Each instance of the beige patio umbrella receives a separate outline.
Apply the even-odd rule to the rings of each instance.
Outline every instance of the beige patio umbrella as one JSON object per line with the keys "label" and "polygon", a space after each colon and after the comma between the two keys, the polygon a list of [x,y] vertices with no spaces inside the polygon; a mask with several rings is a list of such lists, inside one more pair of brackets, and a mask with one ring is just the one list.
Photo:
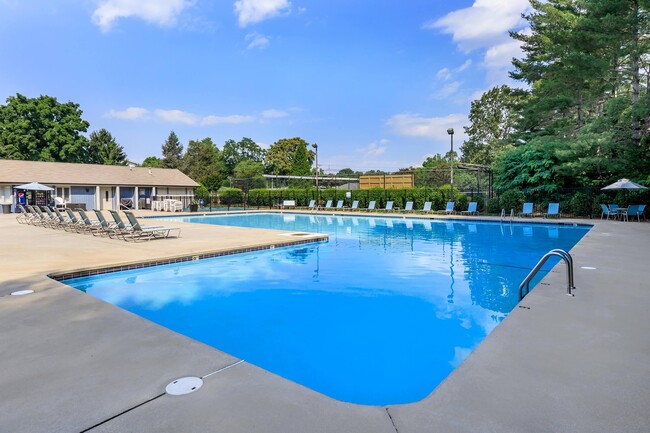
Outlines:
{"label": "beige patio umbrella", "polygon": [[617,181],[605,187],[601,188],[601,190],[644,190],[649,188],[643,186],[624,178]]}

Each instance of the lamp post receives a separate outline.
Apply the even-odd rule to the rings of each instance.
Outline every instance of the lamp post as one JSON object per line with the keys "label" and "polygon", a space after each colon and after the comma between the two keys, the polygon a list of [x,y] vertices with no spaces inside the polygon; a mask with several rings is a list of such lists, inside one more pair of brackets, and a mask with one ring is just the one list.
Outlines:
{"label": "lamp post", "polygon": [[448,127],[447,132],[450,136],[451,142],[450,164],[450,185],[451,187],[450,192],[452,200],[453,200],[454,195],[453,188],[454,179],[453,164],[454,155],[453,146],[453,140],[454,130],[453,128],[449,128]]}
{"label": "lamp post", "polygon": [[317,192],[316,204],[319,205],[319,182],[318,178],[319,174],[318,157],[318,145],[315,143],[313,143],[312,146],[315,150],[315,161],[316,169],[315,184]]}

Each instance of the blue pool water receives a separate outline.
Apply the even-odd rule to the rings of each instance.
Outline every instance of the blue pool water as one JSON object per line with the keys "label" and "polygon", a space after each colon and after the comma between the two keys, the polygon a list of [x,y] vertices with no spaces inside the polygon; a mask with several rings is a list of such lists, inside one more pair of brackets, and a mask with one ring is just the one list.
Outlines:
{"label": "blue pool water", "polygon": [[168,218],[176,221],[327,233],[330,241],[69,280],[66,283],[150,320],[334,398],[361,404],[380,405],[414,402],[427,396],[507,315],[518,302],[518,285],[544,253],[556,247],[568,250],[586,234],[588,227],[532,224],[504,224],[469,221],[440,221],[282,214],[253,214],[245,215]]}

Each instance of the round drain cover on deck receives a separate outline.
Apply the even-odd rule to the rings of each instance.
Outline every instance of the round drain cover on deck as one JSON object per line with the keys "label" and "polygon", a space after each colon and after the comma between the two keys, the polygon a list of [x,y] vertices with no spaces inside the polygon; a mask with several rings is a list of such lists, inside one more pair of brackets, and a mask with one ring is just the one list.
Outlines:
{"label": "round drain cover on deck", "polygon": [[203,382],[201,378],[195,377],[184,377],[175,380],[167,385],[165,390],[167,394],[174,395],[182,395],[191,393],[197,390],[202,386]]}
{"label": "round drain cover on deck", "polygon": [[10,294],[14,296],[19,296],[26,295],[34,293],[34,290],[21,290],[19,291],[15,291]]}

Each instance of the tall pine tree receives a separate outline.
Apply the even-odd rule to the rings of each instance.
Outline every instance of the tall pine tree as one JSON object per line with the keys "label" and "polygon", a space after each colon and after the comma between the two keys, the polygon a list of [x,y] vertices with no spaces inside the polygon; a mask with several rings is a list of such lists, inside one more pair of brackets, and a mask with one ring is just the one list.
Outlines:
{"label": "tall pine tree", "polygon": [[162,167],[165,168],[172,168],[177,169],[181,168],[183,151],[183,147],[174,131],[171,131],[166,141],[162,146],[162,156],[163,154]]}

